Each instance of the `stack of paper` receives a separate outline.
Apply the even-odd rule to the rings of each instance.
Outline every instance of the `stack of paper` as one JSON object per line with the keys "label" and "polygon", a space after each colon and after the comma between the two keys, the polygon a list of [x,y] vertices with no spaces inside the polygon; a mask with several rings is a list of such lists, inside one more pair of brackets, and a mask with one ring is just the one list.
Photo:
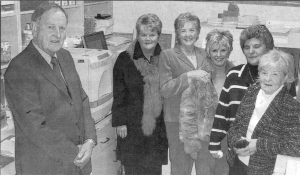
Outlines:
{"label": "stack of paper", "polygon": [[123,37],[113,36],[109,38],[106,40],[106,41],[108,45],[115,46],[119,46],[119,45],[127,43],[131,41],[130,39]]}

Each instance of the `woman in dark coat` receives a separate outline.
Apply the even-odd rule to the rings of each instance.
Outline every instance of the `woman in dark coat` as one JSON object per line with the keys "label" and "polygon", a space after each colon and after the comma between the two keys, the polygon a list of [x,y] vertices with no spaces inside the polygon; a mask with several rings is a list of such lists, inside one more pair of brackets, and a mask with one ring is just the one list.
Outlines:
{"label": "woman in dark coat", "polygon": [[285,155],[295,157],[300,157],[300,103],[295,100],[289,92],[291,84],[294,80],[294,68],[292,56],[283,52],[273,49],[259,59],[258,69],[259,73],[258,79],[258,83],[249,87],[246,92],[244,97],[241,102],[237,111],[235,120],[230,127],[228,134],[228,141],[229,151],[228,160],[230,167],[230,175],[272,175],[275,165],[277,154]]}
{"label": "woman in dark coat", "polygon": [[161,33],[162,24],[159,18],[153,14],[147,14],[139,17],[136,24],[137,36],[127,49],[118,56],[113,71],[113,79],[114,89],[113,87],[114,100],[112,110],[112,125],[117,128],[118,141],[117,146],[117,152],[118,158],[124,166],[126,174],[159,175],[162,173],[162,165],[168,163],[167,155],[168,147],[165,126],[162,109],[162,99],[159,92],[158,60],[161,49],[158,43],[159,37]]}

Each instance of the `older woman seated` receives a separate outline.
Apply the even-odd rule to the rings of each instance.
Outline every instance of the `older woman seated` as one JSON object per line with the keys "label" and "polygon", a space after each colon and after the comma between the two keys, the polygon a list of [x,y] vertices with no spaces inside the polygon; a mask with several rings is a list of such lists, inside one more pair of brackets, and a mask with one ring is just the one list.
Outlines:
{"label": "older woman seated", "polygon": [[228,134],[228,141],[230,149],[228,159],[230,166],[230,175],[242,175],[247,174],[258,175],[271,175],[275,166],[276,156],[280,154],[291,156],[300,156],[300,103],[295,100],[288,92],[290,85],[294,80],[292,56],[276,50],[272,50],[260,58],[258,67],[259,73],[259,83],[249,87],[237,111],[236,118],[231,127]]}

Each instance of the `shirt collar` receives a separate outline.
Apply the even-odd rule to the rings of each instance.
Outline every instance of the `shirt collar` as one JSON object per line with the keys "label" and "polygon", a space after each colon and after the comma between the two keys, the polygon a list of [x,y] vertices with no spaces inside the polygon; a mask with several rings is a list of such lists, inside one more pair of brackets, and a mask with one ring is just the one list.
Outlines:
{"label": "shirt collar", "polygon": [[257,97],[257,103],[260,104],[267,101],[272,101],[275,97],[280,91],[284,86],[283,84],[282,86],[281,86],[272,94],[267,94],[261,89],[260,89],[258,94]]}
{"label": "shirt collar", "polygon": [[[38,47],[40,46],[38,46],[33,42],[32,42],[34,46],[42,56],[48,64],[52,67],[51,60],[51,56],[49,55],[41,49]],[[55,52],[54,57],[57,57],[56,53]]]}
{"label": "shirt collar", "polygon": [[[147,60],[147,59],[144,55],[141,48],[140,43],[137,41],[135,45],[133,59],[138,60],[139,58],[143,58]],[[154,51],[154,55],[152,56],[156,56],[159,55],[162,50],[159,44],[157,44]]]}

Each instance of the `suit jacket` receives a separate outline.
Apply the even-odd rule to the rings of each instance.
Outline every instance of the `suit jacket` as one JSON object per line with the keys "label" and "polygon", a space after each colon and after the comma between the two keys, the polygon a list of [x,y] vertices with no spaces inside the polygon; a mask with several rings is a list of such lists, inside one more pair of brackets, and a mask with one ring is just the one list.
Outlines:
{"label": "suit jacket", "polygon": [[199,48],[195,46],[195,50],[197,59],[197,67],[196,69],[193,65],[181,50],[177,44],[174,48],[165,50],[161,52],[159,61],[159,65],[160,83],[161,93],[164,98],[164,117],[165,121],[170,122],[179,122],[180,107],[182,92],[189,87],[188,81],[187,72],[192,71],[198,69],[201,69],[213,74],[211,70],[215,70],[210,60],[206,56],[204,49]]}
{"label": "suit jacket", "polygon": [[71,55],[68,51],[61,49],[56,53],[64,77],[69,88],[70,96],[66,90],[65,85],[56,78],[54,73],[49,65],[34,46],[31,42],[26,49],[14,58],[9,65],[5,74],[5,79],[6,95],[9,107],[12,111],[15,127],[15,135],[16,139],[15,146],[15,162],[17,174],[28,174],[32,175],[55,174],[89,174],[91,171],[91,163],[87,164],[83,170],[80,170],[73,162],[79,151],[77,145],[82,144],[85,139],[92,139],[96,140],[96,135],[94,121],[91,116],[88,97],[83,89]]}
{"label": "suit jacket", "polygon": [[[253,139],[258,139],[256,145],[256,152],[250,156],[248,175],[271,175],[273,172],[277,155],[280,154],[296,157],[300,157],[300,103],[295,100],[289,93],[286,87],[283,87],[281,91],[277,94],[257,124],[251,137]],[[231,166],[235,166],[234,161],[237,155],[233,149],[233,144],[242,137],[246,137],[249,123],[254,109],[257,96],[260,89],[260,85],[253,85],[248,88],[236,114],[236,118],[229,130],[228,137],[228,143],[230,148],[228,157],[228,161]]]}

